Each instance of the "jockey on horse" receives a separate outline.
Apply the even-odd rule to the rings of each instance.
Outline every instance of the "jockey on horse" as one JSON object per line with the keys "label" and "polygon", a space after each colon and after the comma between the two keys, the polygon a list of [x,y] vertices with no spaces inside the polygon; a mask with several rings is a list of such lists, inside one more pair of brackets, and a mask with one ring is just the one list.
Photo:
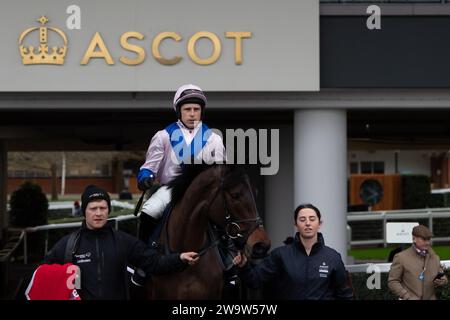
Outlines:
{"label": "jockey on horse", "polygon": [[[146,156],[145,163],[141,166],[138,176],[138,188],[144,192],[152,188],[157,179],[162,186],[142,205],[140,217],[142,226],[146,228],[143,232],[145,237],[144,241],[148,241],[148,236],[151,235],[151,242],[155,247],[162,225],[161,218],[171,199],[171,191],[165,185],[179,174],[181,165],[192,162],[223,163],[226,159],[225,149],[221,137],[208,128],[203,122],[204,110],[207,104],[207,100],[201,88],[192,84],[187,84],[178,88],[173,99],[173,107],[179,120],[171,124],[164,129],[157,132],[151,140]],[[227,253],[221,252],[223,260],[230,260],[223,264],[232,267],[232,260]]]}

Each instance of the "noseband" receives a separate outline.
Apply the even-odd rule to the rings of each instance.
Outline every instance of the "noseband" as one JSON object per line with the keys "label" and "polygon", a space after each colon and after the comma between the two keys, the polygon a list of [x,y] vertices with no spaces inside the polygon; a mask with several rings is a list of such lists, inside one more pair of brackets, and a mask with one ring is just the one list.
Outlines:
{"label": "noseband", "polygon": [[[231,239],[235,245],[238,249],[242,249],[245,245],[251,233],[257,228],[262,226],[263,222],[256,209],[256,218],[248,219],[242,219],[238,220],[234,218],[226,199],[224,185],[224,180],[222,176],[218,192],[221,193],[222,198],[224,207],[225,219],[225,226],[224,228],[226,240]],[[251,224],[251,227],[246,229],[241,228],[241,224]],[[252,198],[254,203],[255,203],[252,192]]]}
{"label": "noseband", "polygon": [[[210,203],[208,211],[220,193],[223,201],[225,217],[225,225],[223,226],[211,223],[213,229],[218,230],[222,234],[221,239],[214,240],[207,244],[198,251],[198,255],[202,256],[210,249],[216,246],[220,245],[221,240],[225,242],[225,243],[231,240],[233,244],[238,250],[242,250],[244,248],[249,236],[254,230],[263,225],[263,222],[256,208],[256,218],[248,219],[242,219],[238,220],[234,218],[225,196],[224,179],[222,175],[218,191]],[[251,224],[251,228],[243,229],[241,228],[241,224]],[[166,230],[167,243],[169,243],[169,234]],[[253,195],[251,192],[253,203],[256,205]],[[248,179],[246,181],[248,186],[249,184]],[[233,249],[228,247],[228,249],[233,250]],[[166,229],[167,229],[167,224],[166,222]]]}

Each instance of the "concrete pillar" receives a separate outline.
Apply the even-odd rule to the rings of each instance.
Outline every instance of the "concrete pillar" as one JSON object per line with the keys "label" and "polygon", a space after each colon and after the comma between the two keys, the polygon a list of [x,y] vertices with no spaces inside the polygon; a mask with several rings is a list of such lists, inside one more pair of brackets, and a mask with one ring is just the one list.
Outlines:
{"label": "concrete pillar", "polygon": [[293,131],[291,126],[284,126],[279,128],[280,137],[279,156],[279,172],[275,175],[269,175],[265,176],[265,219],[264,224],[272,243],[272,248],[282,245],[287,236],[292,236],[294,233],[293,220],[293,203],[294,199],[293,184]]}
{"label": "concrete pillar", "polygon": [[321,212],[323,223],[321,229],[327,246],[332,247],[340,253],[344,262],[347,262],[346,236],[347,188],[346,160],[347,154],[346,110],[296,110],[294,118],[294,207],[301,203],[309,202],[317,206]]}
{"label": "concrete pillar", "polygon": [[7,151],[6,144],[4,140],[0,140],[0,239],[4,238],[3,237],[3,231],[8,225],[7,202],[7,178],[8,180],[7,171]]}

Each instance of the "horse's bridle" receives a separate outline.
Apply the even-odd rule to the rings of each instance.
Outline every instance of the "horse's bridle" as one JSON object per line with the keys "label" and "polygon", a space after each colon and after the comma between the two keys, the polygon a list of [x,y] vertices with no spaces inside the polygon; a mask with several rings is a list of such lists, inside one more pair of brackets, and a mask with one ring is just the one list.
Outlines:
{"label": "horse's bridle", "polygon": [[[256,208],[256,218],[250,219],[245,219],[237,220],[233,219],[225,194],[224,179],[222,175],[217,192],[211,201],[208,210],[210,210],[210,208],[218,196],[221,194],[224,206],[225,220],[225,224],[224,228],[214,223],[214,229],[222,229],[223,237],[222,235],[222,240],[226,241],[231,240],[237,249],[243,249],[249,236],[254,230],[263,225],[263,222]],[[210,249],[216,246],[220,245],[221,240],[215,240],[209,243],[208,243],[198,251],[198,256],[202,256]],[[253,223],[253,226],[242,233],[240,225],[242,223]],[[166,222],[166,239],[168,245],[169,243],[169,236]],[[253,202],[256,206],[253,195],[250,188]],[[250,186],[248,180],[246,180],[248,186]]]}
{"label": "horse's bridle", "polygon": [[[221,193],[224,206],[225,218],[225,226],[224,228],[226,237],[232,240],[238,249],[242,249],[247,241],[250,234],[256,229],[261,226],[262,226],[263,222],[258,213],[256,207],[256,218],[251,219],[247,219],[235,220],[229,207],[226,199],[224,185],[224,179],[225,178],[221,177],[220,187],[219,185],[218,193]],[[243,231],[242,233],[240,224],[245,223],[252,223],[252,227],[251,227]],[[253,194],[250,189],[253,201],[256,204],[253,197]],[[248,186],[250,182],[246,181]]]}

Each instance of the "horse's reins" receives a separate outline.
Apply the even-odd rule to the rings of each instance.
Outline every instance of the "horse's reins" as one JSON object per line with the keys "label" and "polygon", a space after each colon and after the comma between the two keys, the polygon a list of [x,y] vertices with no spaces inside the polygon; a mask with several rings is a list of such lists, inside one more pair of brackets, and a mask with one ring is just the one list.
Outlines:
{"label": "horse's reins", "polygon": [[147,190],[144,190],[141,195],[135,207],[134,214],[133,212],[134,216],[137,216],[141,207],[146,191]]}
{"label": "horse's reins", "polygon": [[[206,252],[214,247],[218,246],[220,242],[220,239],[217,239],[210,244],[203,248],[199,250],[197,254],[199,257],[204,255]],[[210,235],[210,236],[212,239],[214,238]],[[211,228],[209,225],[208,228]]]}
{"label": "horse's reins", "polygon": [[[234,240],[239,238],[241,239],[245,239],[257,228],[262,224],[262,220],[257,213],[257,217],[252,219],[233,220],[225,196],[225,192],[222,192],[223,204],[224,202],[225,218],[226,224],[225,229],[227,236]],[[240,233],[240,229],[239,223],[255,223],[253,227],[246,231],[244,236]],[[236,227],[238,231],[236,235],[233,235],[229,233],[231,227]],[[219,190],[223,190],[223,185],[224,181],[221,178],[221,185]],[[251,192],[253,202],[256,205],[255,201],[253,197],[253,193]],[[249,185],[248,180],[247,183]],[[255,208],[257,212],[257,208]]]}
{"label": "horse's reins", "polygon": [[[219,245],[220,241],[219,239],[212,242],[209,246],[207,241],[206,245],[199,250],[198,250],[197,254],[199,257],[204,255],[207,251],[214,247]],[[172,252],[169,247],[169,242],[168,221],[167,221],[166,225],[165,223],[166,235],[167,250],[170,254]],[[222,183],[221,185],[213,199],[210,204],[210,207],[214,201],[217,197],[222,187]],[[209,224],[208,223],[208,228],[210,228]],[[209,206],[208,211],[210,208]],[[222,182],[222,177],[221,180]]]}
{"label": "horse's reins", "polygon": [[[225,218],[226,225],[225,226],[225,230],[226,236],[233,240],[240,238],[246,240],[249,235],[257,228],[262,224],[262,220],[257,213],[257,218],[251,219],[232,220],[231,211],[226,200],[224,189],[224,179],[222,176],[219,189],[211,202],[211,205],[217,197],[221,192],[224,206]],[[248,230],[247,230],[245,235],[243,235],[239,232],[240,228],[239,223],[248,223],[251,222],[255,222],[254,226]],[[200,256],[206,253],[207,251],[220,243],[219,239],[202,249],[200,251],[198,254]],[[237,227],[238,233],[235,235],[230,234],[230,226]],[[251,192],[253,203],[254,201],[253,195]],[[228,250],[232,250],[229,247]],[[233,251],[238,251],[237,249]]]}
{"label": "horse's reins", "polygon": [[[262,225],[262,221],[257,212],[257,217],[253,219],[249,219],[233,220],[230,211],[228,204],[226,200],[224,189],[224,179],[225,178],[221,177],[221,182],[216,194],[210,204],[209,210],[212,204],[221,192],[223,201],[225,214],[225,223],[226,221],[225,230],[226,236],[234,241],[239,238],[240,242],[245,239],[257,228]],[[208,244],[208,242],[197,252],[198,256],[204,255],[207,251],[220,244],[220,239],[218,239]],[[244,236],[240,233],[240,229],[239,223],[249,223],[254,222],[254,226],[246,231]],[[166,230],[166,234],[167,248],[170,253],[169,242],[168,221],[165,226]],[[238,231],[236,235],[230,234],[230,228],[235,226]],[[253,203],[255,203],[252,192],[251,191]]]}

